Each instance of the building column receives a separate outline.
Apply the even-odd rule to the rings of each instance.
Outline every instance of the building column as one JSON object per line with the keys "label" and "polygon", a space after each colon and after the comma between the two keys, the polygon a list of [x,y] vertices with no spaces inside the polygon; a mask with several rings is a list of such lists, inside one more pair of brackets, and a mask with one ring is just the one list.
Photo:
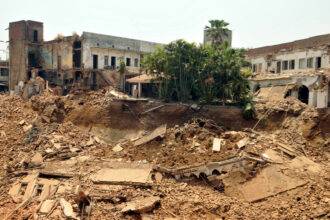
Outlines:
{"label": "building column", "polygon": [[142,87],[141,83],[138,83],[138,98],[140,98],[142,93]]}
{"label": "building column", "polygon": [[328,97],[327,98],[328,92],[326,88],[323,89],[321,89],[317,90],[317,106],[315,107],[320,108],[325,108],[327,107]]}
{"label": "building column", "polygon": [[317,106],[317,91],[313,91],[315,90],[313,88],[309,88],[309,93],[308,106],[315,107]]}

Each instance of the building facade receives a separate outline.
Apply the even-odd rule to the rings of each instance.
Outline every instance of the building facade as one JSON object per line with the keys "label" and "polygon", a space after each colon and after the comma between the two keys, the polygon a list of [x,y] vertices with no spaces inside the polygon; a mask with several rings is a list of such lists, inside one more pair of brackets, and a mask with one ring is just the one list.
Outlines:
{"label": "building facade", "polygon": [[[47,80],[51,85],[61,87],[64,93],[73,87],[88,88],[94,89],[109,84],[123,88],[125,85],[125,78],[139,75],[141,71],[140,64],[144,55],[153,52],[159,44],[145,41],[93,33],[85,32],[80,36],[75,34],[71,36],[58,36],[55,40],[47,41],[43,41],[43,25],[41,22],[29,21],[20,21],[10,23],[9,27],[10,71],[10,90],[15,90],[20,82],[27,82],[31,76],[31,70],[38,69],[38,75]],[[125,65],[125,73],[120,75],[118,71],[121,65]]]}
{"label": "building facade", "polygon": [[250,81],[251,88],[255,91],[261,88],[282,86],[289,90],[282,93],[286,96],[291,95],[296,97],[307,104],[319,108],[325,108],[330,106],[330,92],[329,88],[330,66],[330,34],[326,35],[316,36],[310,38],[282,44],[252,49],[248,50],[246,56],[247,60],[251,62],[253,75]]}

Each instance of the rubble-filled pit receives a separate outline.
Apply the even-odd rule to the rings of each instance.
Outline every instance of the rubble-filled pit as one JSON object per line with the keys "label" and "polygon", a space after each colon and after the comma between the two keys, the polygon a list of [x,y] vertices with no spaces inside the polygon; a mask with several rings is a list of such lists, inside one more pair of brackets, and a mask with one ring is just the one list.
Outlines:
{"label": "rubble-filled pit", "polygon": [[261,219],[267,218],[276,219],[329,218],[330,197],[329,184],[329,136],[327,122],[329,123],[327,112],[319,112],[291,98],[286,99],[278,103],[257,103],[258,119],[249,121],[243,120],[240,108],[217,106],[204,106],[133,99],[113,96],[110,88],[99,91],[75,94],[59,97],[46,93],[34,97],[28,102],[16,96],[0,95],[1,160],[0,165],[4,168],[1,172],[1,196],[0,219],[59,219],[63,218],[98,219]]}

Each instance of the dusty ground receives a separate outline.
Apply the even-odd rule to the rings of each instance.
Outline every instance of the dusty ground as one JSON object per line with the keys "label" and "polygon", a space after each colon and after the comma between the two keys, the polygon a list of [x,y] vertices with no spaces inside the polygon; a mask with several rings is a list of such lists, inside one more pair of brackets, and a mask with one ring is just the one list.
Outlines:
{"label": "dusty ground", "polygon": [[[27,102],[16,96],[0,95],[0,130],[1,166],[0,213],[1,219],[63,219],[64,215],[60,204],[47,216],[39,214],[39,202],[36,196],[23,207],[17,208],[21,203],[7,193],[13,184],[33,172],[45,170],[73,174],[70,178],[41,177],[58,181],[66,190],[54,193],[51,199],[64,198],[72,204],[75,212],[80,213],[76,203],[78,190],[89,194],[93,202],[90,219],[261,219],[295,219],[328,218],[330,205],[329,162],[330,158],[329,141],[329,111],[319,112],[293,99],[287,99],[279,103],[257,104],[259,120],[246,121],[241,117],[239,108],[205,107],[199,110],[186,105],[170,104],[151,112],[143,113],[144,111],[163,104],[158,102],[141,102],[117,100],[106,89],[95,92],[72,94],[62,98],[47,94],[34,97]],[[89,177],[103,167],[112,166],[117,163],[135,163],[172,169],[215,162],[246,153],[259,157],[268,149],[272,149],[280,155],[282,162],[255,163],[253,167],[239,172],[228,172],[218,176],[210,176],[223,184],[220,190],[207,178],[192,178],[176,179],[172,176],[163,173],[162,178],[152,181],[151,186],[142,186],[94,184]],[[128,202],[150,197],[155,196],[160,198],[158,205],[145,212],[123,214],[122,209]],[[166,134],[140,146],[134,146],[134,140],[163,124],[167,124]],[[254,196],[263,195],[263,190],[274,191],[288,188],[288,190],[250,203],[248,193]],[[213,139],[217,137],[224,141],[219,152],[212,152]],[[278,148],[282,144],[294,149],[295,156],[288,155]],[[239,148],[236,143],[244,138],[249,138],[246,146]],[[37,153],[41,153],[42,161],[35,161],[32,157]],[[295,182],[299,183],[297,187],[289,188]],[[114,151],[114,146],[120,147],[119,151]],[[302,162],[298,158],[306,158]]]}

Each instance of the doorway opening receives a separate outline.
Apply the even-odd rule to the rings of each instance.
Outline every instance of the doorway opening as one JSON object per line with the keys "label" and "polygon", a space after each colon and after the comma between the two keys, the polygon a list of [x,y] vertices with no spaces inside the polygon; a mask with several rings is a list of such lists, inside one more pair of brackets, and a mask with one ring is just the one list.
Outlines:
{"label": "doorway opening", "polygon": [[301,86],[298,91],[298,99],[302,102],[306,104],[308,104],[309,96],[309,89],[305,86]]}
{"label": "doorway opening", "polygon": [[98,55],[93,55],[93,69],[98,69]]}
{"label": "doorway opening", "polygon": [[322,61],[321,57],[316,57],[316,69],[317,69],[321,68],[322,64]]}

